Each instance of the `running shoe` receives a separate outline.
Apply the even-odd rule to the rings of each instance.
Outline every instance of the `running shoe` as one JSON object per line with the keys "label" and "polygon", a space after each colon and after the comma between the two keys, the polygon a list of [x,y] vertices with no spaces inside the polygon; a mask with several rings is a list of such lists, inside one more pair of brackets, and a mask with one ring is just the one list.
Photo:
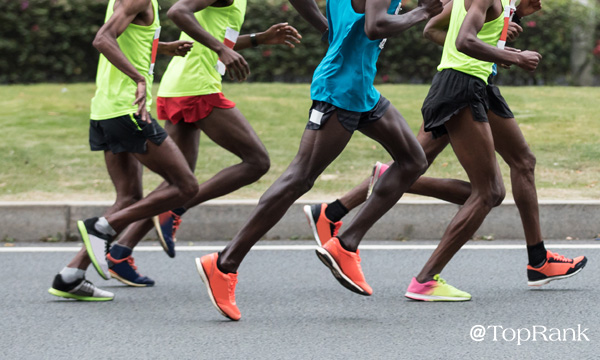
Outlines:
{"label": "running shoe", "polygon": [[547,255],[545,263],[537,268],[527,264],[528,286],[542,286],[553,280],[564,279],[573,276],[581,271],[585,266],[587,262],[587,258],[584,256],[579,256],[574,259],[570,259],[556,253],[547,250]]}
{"label": "running shoe", "polygon": [[313,233],[318,246],[323,246],[330,238],[337,236],[339,230],[342,225],[342,221],[333,222],[326,217],[325,212],[327,206],[326,202],[321,204],[305,205],[303,209]]}
{"label": "running shoe", "polygon": [[467,301],[471,300],[471,295],[468,293],[460,290],[446,283],[446,281],[441,278],[439,274],[436,274],[432,280],[422,284],[417,281],[416,278],[413,278],[404,296],[412,300],[427,301]]}
{"label": "running shoe", "polygon": [[375,185],[379,179],[383,174],[389,167],[389,165],[385,164],[382,163],[378,161],[373,167],[373,171],[370,178],[367,195],[367,199],[369,198]]}
{"label": "running shoe", "polygon": [[333,237],[321,247],[317,248],[316,253],[319,259],[329,268],[336,279],[346,288],[356,293],[367,296],[372,294],[372,289],[367,283],[364,277],[360,263],[361,261],[358,249],[356,253],[345,250],[341,245],[338,237]]}
{"label": "running shoe", "polygon": [[214,306],[223,316],[236,321],[241,318],[241,314],[236,304],[235,295],[235,289],[237,282],[237,273],[230,273],[226,274],[221,272],[217,267],[218,253],[212,253],[195,259],[197,270],[202,280],[206,286],[208,294]]}
{"label": "running shoe", "polygon": [[53,282],[52,287],[47,291],[53,295],[59,297],[74,299],[82,301],[110,301],[114,299],[114,294],[110,292],[100,289],[95,286],[89,281],[84,278],[75,281],[71,283],[64,282],[61,275],[57,274]]}
{"label": "running shoe", "polygon": [[175,258],[175,245],[176,239],[175,235],[182,221],[180,216],[171,211],[169,211],[153,217],[154,226],[161,245],[170,258]]}
{"label": "running shoe", "polygon": [[156,283],[151,279],[145,276],[140,275],[137,271],[137,267],[132,256],[128,256],[121,259],[115,259],[110,252],[107,256],[109,266],[109,270],[111,277],[116,279],[125,284],[134,287],[151,287]]}
{"label": "running shoe", "polygon": [[112,236],[100,232],[96,230],[94,225],[99,219],[95,217],[80,221],[77,222],[78,230],[84,244],[89,257],[95,269],[101,277],[107,280],[110,278],[110,275],[106,258],[112,240]]}

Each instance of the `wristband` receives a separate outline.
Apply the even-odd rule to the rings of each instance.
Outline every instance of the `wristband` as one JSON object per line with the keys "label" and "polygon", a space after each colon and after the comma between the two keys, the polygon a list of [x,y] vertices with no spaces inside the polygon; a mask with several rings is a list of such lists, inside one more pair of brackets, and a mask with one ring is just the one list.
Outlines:
{"label": "wristband", "polygon": [[259,45],[258,42],[257,38],[255,33],[251,33],[253,34],[250,34],[250,39],[252,47],[257,47]]}

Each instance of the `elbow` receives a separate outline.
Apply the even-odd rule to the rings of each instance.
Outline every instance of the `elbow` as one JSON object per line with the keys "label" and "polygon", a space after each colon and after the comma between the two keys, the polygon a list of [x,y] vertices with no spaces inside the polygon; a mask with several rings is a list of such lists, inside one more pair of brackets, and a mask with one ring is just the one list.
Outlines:
{"label": "elbow", "polygon": [[369,39],[370,40],[376,40],[384,38],[384,37],[381,24],[371,22],[369,23],[365,23],[365,33]]}
{"label": "elbow", "polygon": [[104,47],[105,42],[106,44],[106,40],[102,33],[98,32],[100,33],[97,33],[94,39],[92,44],[98,51],[102,52],[102,50]]}
{"label": "elbow", "polygon": [[426,26],[423,32],[423,37],[426,39],[431,41],[433,39],[432,35],[431,30],[430,28]]}
{"label": "elbow", "polygon": [[469,45],[472,41],[467,37],[463,37],[459,36],[456,41],[455,44],[457,50],[461,52],[466,54],[466,50],[467,52],[469,48]]}
{"label": "elbow", "polygon": [[177,24],[177,20],[180,16],[182,11],[181,10],[177,3],[175,3],[167,12],[167,16],[169,19]]}

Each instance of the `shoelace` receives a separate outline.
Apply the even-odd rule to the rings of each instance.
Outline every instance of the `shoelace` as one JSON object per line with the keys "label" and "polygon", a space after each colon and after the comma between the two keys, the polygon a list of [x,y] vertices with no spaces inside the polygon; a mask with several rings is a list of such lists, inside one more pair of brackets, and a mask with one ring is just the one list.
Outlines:
{"label": "shoelace", "polygon": [[571,261],[572,260],[567,258],[563,255],[559,255],[558,253],[554,253],[550,252],[551,256],[552,256],[553,260],[561,262],[565,262],[566,263]]}
{"label": "shoelace", "polygon": [[341,227],[343,223],[342,221],[339,221],[335,223],[331,223],[332,231],[332,237],[334,237],[338,235],[339,230]]}
{"label": "shoelace", "polygon": [[435,277],[434,275],[434,280],[435,280],[439,283],[443,285],[443,284],[447,284],[445,283],[447,282],[438,275],[436,275]]}
{"label": "shoelace", "polygon": [[137,270],[137,266],[135,265],[134,258],[131,256],[126,257],[121,259],[114,259],[111,255],[110,260],[110,261],[116,265],[126,261],[132,268],[135,272]]}
{"label": "shoelace", "polygon": [[237,284],[238,280],[237,278],[237,274],[229,274],[229,280],[228,287],[229,299],[231,303],[235,303],[235,288]]}
{"label": "shoelace", "polygon": [[181,217],[173,213],[172,214],[173,223],[172,228],[172,235],[174,239],[176,232],[178,229],[181,223]]}
{"label": "shoelace", "polygon": [[88,280],[84,279],[80,288],[80,291],[83,291],[90,294],[93,294],[95,286],[90,282]]}

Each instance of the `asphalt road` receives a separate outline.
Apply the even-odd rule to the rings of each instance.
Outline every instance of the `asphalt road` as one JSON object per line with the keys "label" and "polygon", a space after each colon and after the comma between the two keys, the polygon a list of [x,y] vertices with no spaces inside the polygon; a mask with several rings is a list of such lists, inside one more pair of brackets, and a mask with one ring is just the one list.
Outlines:
{"label": "asphalt road", "polygon": [[[161,251],[136,252],[136,261],[140,272],[157,280],[154,288],[127,288],[115,280],[103,281],[91,268],[87,277],[98,285],[117,294],[113,302],[87,303],[60,299],[46,293],[54,276],[72,256],[74,252],[0,252],[2,268],[0,318],[0,358],[9,359],[402,359],[598,359],[600,350],[600,288],[595,277],[599,272],[600,249],[561,249],[560,253],[570,256],[585,254],[589,260],[587,267],[575,277],[551,283],[537,290],[527,288],[525,272],[526,256],[524,249],[463,249],[445,269],[443,276],[451,284],[472,294],[474,300],[464,303],[425,303],[409,301],[403,295],[410,281],[431,254],[431,249],[399,250],[362,250],[364,274],[375,292],[371,297],[356,295],[339,285],[310,249],[252,251],[240,269],[236,300],[243,316],[240,322],[228,321],[214,309],[196,272],[193,259],[210,251],[179,251],[175,259],[170,259]],[[487,330],[481,341],[472,340],[472,327],[482,325]],[[293,244],[312,244],[296,240]],[[261,245],[286,243],[262,242]]]}

